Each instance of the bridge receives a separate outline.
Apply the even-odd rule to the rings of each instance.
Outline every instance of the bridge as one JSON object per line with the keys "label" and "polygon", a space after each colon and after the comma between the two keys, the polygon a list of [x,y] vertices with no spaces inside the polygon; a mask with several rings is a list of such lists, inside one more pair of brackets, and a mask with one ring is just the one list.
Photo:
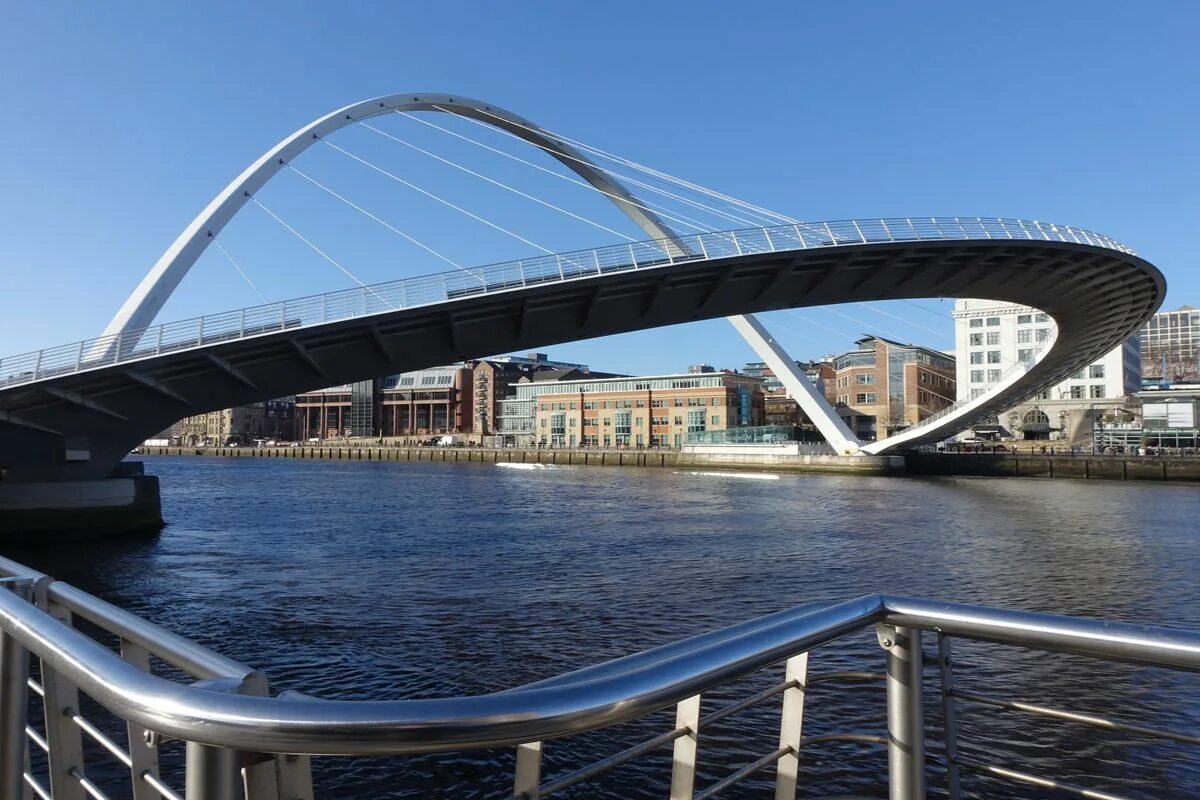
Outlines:
{"label": "bridge", "polygon": [[[1162,274],[1128,247],[1100,234],[1068,226],[1004,218],[948,217],[800,222],[683,234],[619,181],[561,138],[493,105],[458,97],[403,94],[364,101],[330,113],[297,131],[264,154],[222,191],[165,252],[98,338],[0,359],[0,506],[53,494],[54,485],[104,483],[130,448],[184,416],[394,373],[504,352],[725,316],[772,368],[832,445],[841,453],[878,453],[938,440],[1055,384],[1136,333],[1166,295]],[[612,202],[646,233],[646,239],[381,283],[156,325],[152,320],[203,251],[255,193],[306,149],[340,128],[383,113],[446,112],[497,127],[549,153]],[[812,306],[922,297],[976,297],[1034,306],[1052,316],[1058,333],[1026,362],[1010,365],[992,391],[950,408],[885,440],[860,443],[753,314]]]}

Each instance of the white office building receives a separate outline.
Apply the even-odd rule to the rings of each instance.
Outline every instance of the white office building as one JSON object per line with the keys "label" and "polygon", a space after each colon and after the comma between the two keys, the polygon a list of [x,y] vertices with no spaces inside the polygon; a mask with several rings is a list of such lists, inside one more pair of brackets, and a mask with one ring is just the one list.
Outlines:
{"label": "white office building", "polygon": [[1158,383],[1170,383],[1183,380],[1194,381],[1200,378],[1200,309],[1186,305],[1174,311],[1163,311],[1156,314],[1149,320],[1140,333],[1144,376],[1156,378]]}
{"label": "white office building", "polygon": [[[964,437],[1068,440],[1073,445],[1090,446],[1094,423],[1111,418],[1131,402],[1129,398],[1141,388],[1141,361],[1138,337],[1133,337],[1055,386],[963,434]],[[1056,337],[1056,325],[1050,317],[1034,308],[990,300],[959,299],[954,308],[957,373],[957,399],[962,402],[990,390],[1005,377],[1006,372],[1032,360]]]}

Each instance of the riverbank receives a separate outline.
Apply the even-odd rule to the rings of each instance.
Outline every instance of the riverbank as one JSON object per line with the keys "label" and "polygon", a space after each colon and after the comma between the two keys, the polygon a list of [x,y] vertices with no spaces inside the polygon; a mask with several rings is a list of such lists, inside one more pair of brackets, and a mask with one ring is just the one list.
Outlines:
{"label": "riverbank", "polygon": [[307,446],[254,448],[232,447],[142,447],[134,453],[145,456],[204,456],[228,458],[277,458],[372,461],[508,463],[589,466],[681,468],[713,468],[779,472],[933,476],[1028,477],[1098,480],[1146,480],[1164,482],[1200,482],[1200,458],[1190,457],[1013,454],[908,453],[902,456],[837,456],[782,452],[749,447],[633,450],[482,448],[453,447]]}

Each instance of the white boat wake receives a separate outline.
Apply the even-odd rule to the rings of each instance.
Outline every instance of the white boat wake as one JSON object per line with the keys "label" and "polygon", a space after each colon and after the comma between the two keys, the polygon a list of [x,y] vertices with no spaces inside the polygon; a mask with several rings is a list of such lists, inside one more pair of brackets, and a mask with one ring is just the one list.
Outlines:
{"label": "white boat wake", "polygon": [[738,478],[753,480],[777,480],[781,477],[777,474],[746,472],[682,471],[678,471],[674,474],[683,474],[696,476]]}

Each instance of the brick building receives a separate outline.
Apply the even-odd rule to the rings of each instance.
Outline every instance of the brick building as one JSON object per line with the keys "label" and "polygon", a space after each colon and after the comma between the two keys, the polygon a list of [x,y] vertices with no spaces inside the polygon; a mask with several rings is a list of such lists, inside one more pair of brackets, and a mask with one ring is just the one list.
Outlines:
{"label": "brick building", "polygon": [[680,446],[687,441],[688,434],[763,424],[765,414],[761,379],[728,372],[684,374],[540,382],[533,397],[533,436],[537,445],[544,447],[622,447]]}
{"label": "brick building", "polygon": [[857,436],[864,440],[872,440],[896,433],[953,404],[956,400],[955,357],[939,351],[912,344],[905,344],[875,336],[866,336],[856,341],[857,348],[834,358],[835,375],[832,385],[833,400]]}

